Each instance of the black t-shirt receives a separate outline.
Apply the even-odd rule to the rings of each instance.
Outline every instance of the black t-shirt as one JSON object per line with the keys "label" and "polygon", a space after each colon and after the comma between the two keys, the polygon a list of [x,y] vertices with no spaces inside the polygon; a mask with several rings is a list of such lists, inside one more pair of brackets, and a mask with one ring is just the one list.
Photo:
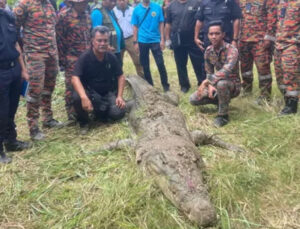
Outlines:
{"label": "black t-shirt", "polygon": [[166,19],[166,23],[171,24],[171,34],[176,32],[180,32],[181,39],[184,41],[188,40],[193,42],[194,38],[194,29],[196,21],[195,16],[198,10],[200,5],[200,1],[196,0],[188,0],[184,3],[181,3],[177,0],[175,0],[171,2],[166,11],[167,14]]}
{"label": "black t-shirt", "polygon": [[233,26],[232,22],[236,19],[238,19],[242,17],[241,10],[235,0],[203,0],[200,5],[200,9],[198,11],[196,15],[196,19],[204,23],[203,30],[204,34],[206,35],[208,31],[208,26],[211,21],[222,21],[224,25],[224,29],[226,34],[227,41],[232,39],[233,31]]}
{"label": "black t-shirt", "polygon": [[95,90],[98,94],[104,95],[109,92],[113,92],[117,90],[118,79],[123,73],[121,66],[116,56],[112,53],[106,52],[102,61],[98,60],[92,50],[91,48],[80,55],[75,65],[74,71],[74,75],[79,77],[85,89],[91,89]]}
{"label": "black t-shirt", "polygon": [[15,20],[11,12],[9,12],[3,9],[0,9],[0,62],[12,61],[17,59],[19,57],[19,53],[16,49],[15,47],[17,40],[17,31],[15,23]]}

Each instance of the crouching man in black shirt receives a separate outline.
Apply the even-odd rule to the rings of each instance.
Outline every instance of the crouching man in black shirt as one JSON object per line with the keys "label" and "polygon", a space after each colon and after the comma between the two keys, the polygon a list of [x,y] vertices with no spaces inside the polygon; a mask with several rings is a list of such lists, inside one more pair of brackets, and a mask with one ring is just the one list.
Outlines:
{"label": "crouching man in black shirt", "polygon": [[92,32],[92,47],[81,55],[77,61],[75,66],[74,73],[72,77],[72,84],[74,88],[73,102],[75,110],[77,114],[77,119],[82,129],[82,133],[87,133],[89,118],[88,112],[93,112],[96,118],[101,121],[106,121],[109,119],[114,120],[118,120],[124,117],[125,113],[125,103],[122,97],[125,83],[125,78],[122,71],[120,63],[115,55],[107,51],[109,43],[109,29],[104,26],[96,26]]}

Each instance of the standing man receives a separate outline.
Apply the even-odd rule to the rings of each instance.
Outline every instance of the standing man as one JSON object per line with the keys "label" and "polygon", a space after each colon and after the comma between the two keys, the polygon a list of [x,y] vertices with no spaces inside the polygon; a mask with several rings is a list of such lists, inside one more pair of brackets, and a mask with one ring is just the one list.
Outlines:
{"label": "standing man", "polygon": [[271,52],[272,44],[275,40],[276,20],[276,4],[275,0],[240,0],[240,6],[242,11],[243,17],[241,20],[241,31],[239,47],[240,53],[241,72],[243,81],[242,85],[244,93],[248,94],[252,92],[253,76],[253,63],[254,61],[258,71],[259,86],[261,93],[256,103],[260,104],[264,100],[270,100],[271,89],[272,85],[272,77],[270,68],[270,64],[272,60],[272,56]]}
{"label": "standing man", "polygon": [[70,0],[71,7],[60,13],[58,18],[58,22],[56,28],[58,49],[59,53],[59,57],[60,65],[64,67],[65,71],[65,85],[66,89],[65,94],[65,105],[69,121],[73,121],[76,119],[72,99],[73,90],[71,82],[71,78],[73,73],[75,64],[78,58],[83,52],[89,48],[90,44],[90,38],[91,24],[90,17],[87,11],[88,0]]}
{"label": "standing man", "polygon": [[[236,48],[237,46],[239,31],[240,19],[242,16],[240,8],[235,0],[202,0],[199,9],[196,15],[196,19],[197,19],[195,28],[194,41],[203,51],[210,43],[207,35],[208,31],[209,23],[213,21],[223,21],[225,35],[224,40],[229,43],[232,43]],[[203,35],[203,40],[199,39],[200,31],[202,31]]]}
{"label": "standing man", "polygon": [[23,28],[23,35],[22,39],[23,43],[23,48],[26,58],[26,62],[30,78],[29,79],[29,87],[27,99],[27,118],[29,127],[30,135],[33,140],[41,140],[44,138],[44,134],[40,131],[38,123],[40,106],[42,107],[43,123],[43,127],[50,128],[61,125],[62,124],[54,119],[51,107],[51,99],[55,86],[56,80],[56,76],[58,72],[58,60],[56,38],[55,28],[56,20],[56,14],[52,5],[48,0],[21,0],[14,10],[17,20],[18,32],[21,25]]}
{"label": "standing man", "polygon": [[179,82],[181,87],[181,91],[185,93],[189,91],[190,85],[188,76],[187,67],[188,56],[189,56],[195,73],[197,78],[198,86],[200,85],[205,78],[202,69],[202,65],[199,63],[203,63],[203,54],[199,47],[195,44],[194,39],[194,30],[196,22],[195,15],[199,7],[200,3],[198,0],[174,0],[169,6],[166,11],[167,15],[166,22],[166,44],[170,43],[174,51],[174,55],[178,74]]}
{"label": "standing man", "polygon": [[297,110],[300,93],[300,0],[291,0],[287,1],[283,0],[280,0],[277,10],[277,28],[276,32],[275,57],[275,69],[278,87],[284,96],[285,106],[280,113],[280,115],[286,115],[293,114],[297,113]]}
{"label": "standing man", "polygon": [[140,4],[134,9],[131,22],[134,26],[133,35],[133,42],[135,49],[139,51],[140,55],[140,61],[143,67],[145,79],[149,84],[153,85],[153,82],[150,70],[149,55],[149,50],[151,50],[160,74],[161,81],[164,91],[169,91],[169,86],[167,72],[165,66],[162,52],[165,46],[164,33],[164,18],[163,14],[162,9],[158,4],[150,2],[150,0],[143,0],[141,4]]}
{"label": "standing man", "polygon": [[105,26],[109,28],[111,33],[109,45],[109,51],[113,52],[117,57],[122,65],[121,51],[124,47],[123,33],[122,32],[121,28],[118,23],[117,19],[113,11],[113,9],[116,5],[116,0],[103,0],[101,5],[99,4],[95,6],[91,14],[92,24],[93,29],[97,26],[101,25]]}
{"label": "standing man", "polygon": [[142,67],[139,60],[139,55],[137,51],[134,47],[133,40],[133,27],[131,23],[131,19],[134,8],[128,5],[128,0],[117,0],[117,5],[114,9],[114,12],[121,28],[122,29],[125,42],[125,50],[124,50],[122,50],[121,55],[123,61],[125,51],[126,50],[127,50],[135,66],[138,75],[142,77],[144,77],[144,75]]}
{"label": "standing man", "polygon": [[0,72],[0,146],[0,163],[8,163],[12,160],[5,155],[3,147],[8,151],[16,151],[28,148],[28,143],[22,142],[16,139],[17,137],[16,126],[14,122],[15,114],[17,110],[21,88],[21,75],[24,80],[28,80],[29,77],[24,64],[21,50],[17,42],[17,32],[14,17],[11,12],[4,9],[5,7],[6,1],[0,0]]}
{"label": "standing man", "polygon": [[203,81],[198,90],[190,96],[190,103],[193,105],[218,104],[218,114],[214,122],[217,127],[221,127],[225,125],[229,122],[229,118],[228,113],[230,100],[239,95],[241,86],[238,67],[238,50],[231,44],[224,41],[225,35],[221,22],[212,22],[208,27],[208,37],[212,45],[207,48],[205,52],[205,68],[207,76],[207,79]]}
{"label": "standing man", "polygon": [[79,58],[75,66],[74,74],[72,77],[72,83],[75,90],[74,97],[74,106],[77,114],[77,118],[81,128],[82,128],[81,133],[84,134],[87,132],[89,119],[88,112],[93,112],[96,118],[106,122],[107,119],[118,120],[124,117],[125,113],[125,102],[122,97],[125,84],[125,77],[123,74],[121,66],[115,55],[108,51],[109,39],[109,29],[104,26],[96,26],[92,32],[92,48],[84,52]]}
{"label": "standing man", "polygon": [[[213,21],[223,21],[225,36],[224,40],[229,43],[231,43],[236,47],[237,47],[239,32],[239,21],[242,16],[240,8],[237,3],[237,0],[202,0],[199,9],[196,15],[196,20],[197,18],[195,29],[194,40],[197,46],[204,52],[206,47],[210,44],[209,40],[207,36],[209,23]],[[205,63],[201,62],[202,68],[204,68],[204,64]]]}

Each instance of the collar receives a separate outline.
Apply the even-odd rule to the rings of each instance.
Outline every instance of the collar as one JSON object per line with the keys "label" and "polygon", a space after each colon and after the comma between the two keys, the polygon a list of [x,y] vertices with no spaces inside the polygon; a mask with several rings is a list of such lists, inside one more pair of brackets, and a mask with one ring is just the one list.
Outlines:
{"label": "collar", "polygon": [[128,4],[125,9],[125,10],[122,9],[118,7],[120,6],[116,6],[117,9],[123,12],[124,12],[129,9],[129,8]]}
{"label": "collar", "polygon": [[212,51],[218,54],[219,55],[222,51],[226,49],[226,43],[223,39],[223,44],[221,46],[219,50],[215,50],[213,46],[212,47]]}

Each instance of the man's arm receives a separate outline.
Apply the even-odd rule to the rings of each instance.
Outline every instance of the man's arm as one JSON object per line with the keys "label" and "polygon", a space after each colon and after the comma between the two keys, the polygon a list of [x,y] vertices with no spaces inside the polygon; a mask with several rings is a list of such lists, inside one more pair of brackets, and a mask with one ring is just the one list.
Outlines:
{"label": "man's arm", "polygon": [[66,55],[65,57],[66,49],[67,40],[66,42],[67,35],[65,33],[65,28],[67,27],[66,22],[62,14],[59,14],[58,17],[58,22],[56,25],[56,32],[57,46],[58,50],[59,62],[60,66],[64,66],[65,68],[66,60]]}
{"label": "man's arm", "polygon": [[203,48],[204,43],[199,39],[199,34],[203,26],[203,22],[199,20],[196,21],[194,36],[194,41],[199,48],[203,51],[204,51],[204,46]]}
{"label": "man's arm", "polygon": [[77,76],[72,76],[72,79],[71,79],[74,90],[78,93],[79,97],[81,98],[82,108],[87,111],[92,111],[93,109],[92,103],[91,102],[87,95],[83,86],[81,82],[79,77]]}
{"label": "man's arm", "polygon": [[223,66],[220,70],[213,74],[207,74],[207,78],[214,87],[220,79],[227,79],[232,72],[236,65],[238,60],[238,51],[235,47],[231,46],[228,51],[225,64]]}
{"label": "man's arm", "polygon": [[237,43],[239,35],[240,27],[240,19],[235,19],[233,22],[233,38],[232,45],[234,45],[237,49]]}
{"label": "man's arm", "polygon": [[134,45],[133,43],[135,49],[138,54],[139,52],[139,48],[137,39],[138,29],[138,28],[135,24],[133,27],[133,41]]}
{"label": "man's arm", "polygon": [[265,11],[267,15],[266,14],[267,22],[267,29],[266,33],[264,37],[264,46],[266,49],[270,48],[271,44],[271,42],[275,42],[276,27],[277,15],[277,6],[275,0],[267,0],[266,3],[266,9]]}
{"label": "man's arm", "polygon": [[164,23],[162,22],[161,21],[159,27],[161,39],[160,42],[161,51],[162,49],[163,51],[165,47],[164,32]]}
{"label": "man's arm", "polygon": [[17,50],[20,54],[18,58],[19,63],[20,63],[22,73],[21,71],[21,74],[23,79],[27,81],[29,80],[29,76],[24,62],[23,57],[22,51],[18,43],[16,43],[16,46],[15,46]]}
{"label": "man's arm", "polygon": [[123,93],[125,85],[125,77],[122,73],[122,75],[118,77],[118,92],[116,100],[116,105],[120,108],[124,108],[125,106],[125,101],[123,99]]}

